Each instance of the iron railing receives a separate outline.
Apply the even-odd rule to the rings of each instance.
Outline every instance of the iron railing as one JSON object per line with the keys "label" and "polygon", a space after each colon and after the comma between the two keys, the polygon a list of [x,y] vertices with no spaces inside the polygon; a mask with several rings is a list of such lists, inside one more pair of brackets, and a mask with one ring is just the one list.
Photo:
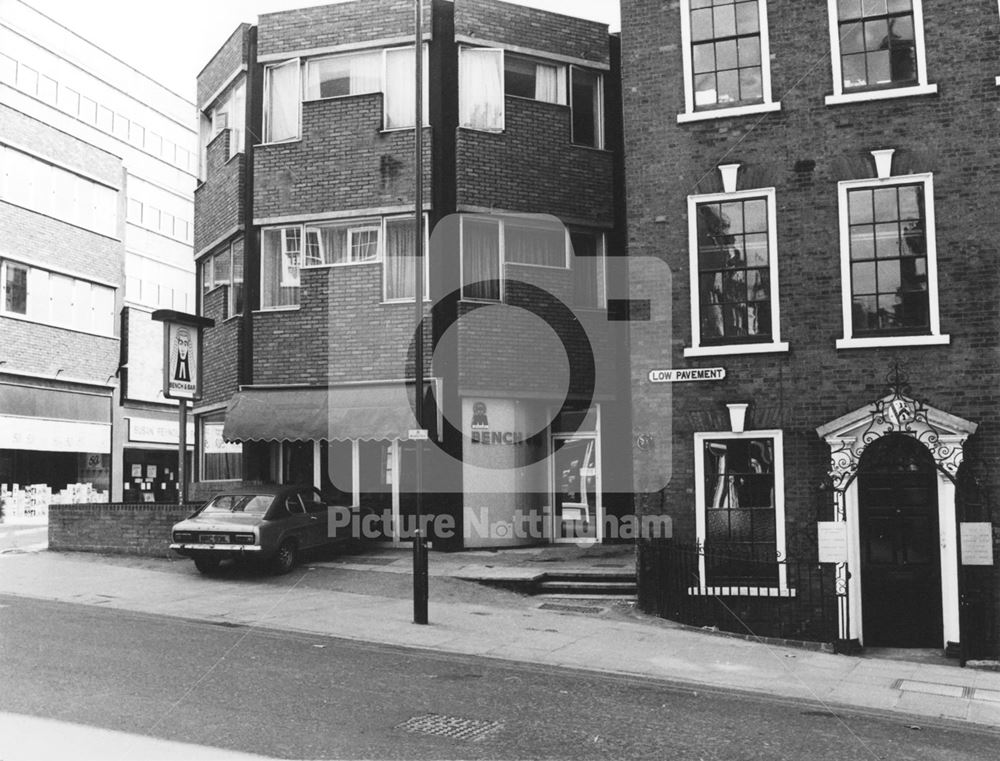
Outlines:
{"label": "iron railing", "polygon": [[[784,559],[761,560],[749,557],[742,547],[683,545],[670,540],[644,540],[639,543],[638,569],[638,602],[642,611],[681,623],[752,636],[827,643],[834,643],[838,638],[838,603],[846,591],[837,581],[835,567],[831,565]],[[730,569],[739,568],[739,579],[729,573],[713,577],[713,569]]]}

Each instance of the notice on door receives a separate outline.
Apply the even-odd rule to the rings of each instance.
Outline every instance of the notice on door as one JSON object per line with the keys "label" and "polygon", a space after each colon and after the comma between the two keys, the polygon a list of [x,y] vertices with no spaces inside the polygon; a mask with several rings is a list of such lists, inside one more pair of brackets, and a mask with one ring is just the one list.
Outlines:
{"label": "notice on door", "polygon": [[966,566],[990,566],[994,565],[992,524],[988,522],[961,522],[960,527],[961,555],[962,564]]}
{"label": "notice on door", "polygon": [[847,563],[847,540],[846,523],[842,521],[830,522],[817,522],[818,555],[820,563]]}

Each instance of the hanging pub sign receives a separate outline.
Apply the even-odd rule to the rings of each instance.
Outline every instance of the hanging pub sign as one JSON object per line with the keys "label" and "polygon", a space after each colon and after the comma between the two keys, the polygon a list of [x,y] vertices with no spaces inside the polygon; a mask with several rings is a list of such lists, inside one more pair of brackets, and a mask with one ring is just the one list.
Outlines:
{"label": "hanging pub sign", "polygon": [[198,400],[201,395],[201,328],[214,325],[214,321],[201,317],[168,310],[159,310],[153,314],[153,319],[164,322],[164,353],[163,366],[164,370],[163,393],[166,398],[182,400]]}

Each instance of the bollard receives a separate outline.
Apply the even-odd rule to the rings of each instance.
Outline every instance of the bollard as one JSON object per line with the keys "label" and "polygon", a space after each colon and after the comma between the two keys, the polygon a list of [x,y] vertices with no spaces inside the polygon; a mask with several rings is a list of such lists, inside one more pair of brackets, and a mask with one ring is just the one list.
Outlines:
{"label": "bollard", "polygon": [[426,542],[422,532],[418,529],[415,533],[413,543],[413,620],[415,624],[428,625],[428,563]]}

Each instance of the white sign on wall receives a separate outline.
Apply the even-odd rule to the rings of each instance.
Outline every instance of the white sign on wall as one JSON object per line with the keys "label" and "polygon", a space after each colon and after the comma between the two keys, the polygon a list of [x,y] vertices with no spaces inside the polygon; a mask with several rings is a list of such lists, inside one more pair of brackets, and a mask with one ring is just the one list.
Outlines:
{"label": "white sign on wall", "polygon": [[726,368],[711,368],[661,369],[651,370],[648,376],[651,383],[666,383],[700,381],[716,381],[726,379]]}
{"label": "white sign on wall", "polygon": [[993,546],[993,528],[990,522],[961,522],[960,527],[961,553],[962,566],[990,566],[994,565]]}
{"label": "white sign on wall", "polygon": [[847,563],[847,539],[846,522],[840,521],[817,522],[818,555],[820,563]]}
{"label": "white sign on wall", "polygon": [[[141,442],[171,444],[178,445],[178,421],[162,420],[150,418],[129,417],[128,439],[132,442]],[[194,423],[190,421],[187,426],[187,440],[188,446],[192,446],[194,439]]]}

